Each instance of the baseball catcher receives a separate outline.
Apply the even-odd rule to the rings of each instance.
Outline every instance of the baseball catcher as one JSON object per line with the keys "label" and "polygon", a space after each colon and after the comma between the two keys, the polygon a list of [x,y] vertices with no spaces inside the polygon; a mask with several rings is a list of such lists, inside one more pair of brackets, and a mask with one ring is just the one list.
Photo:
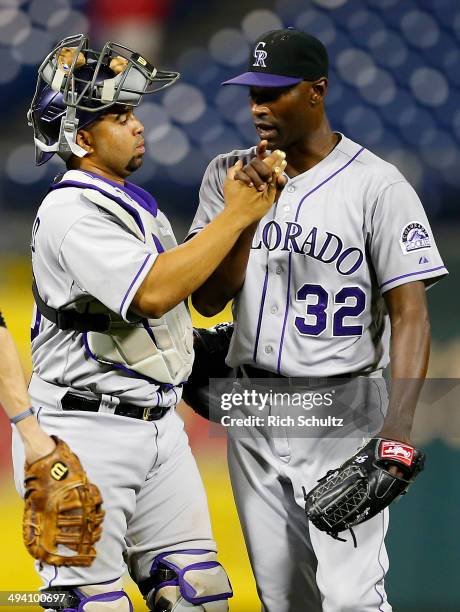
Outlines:
{"label": "baseball catcher", "polygon": [[349,528],[356,548],[356,540],[352,528],[376,515],[401,495],[405,494],[410,484],[424,467],[425,456],[423,452],[409,445],[397,441],[379,438],[373,438],[338,469],[330,470],[307,495],[304,488],[305,510],[309,519],[319,530],[324,531],[334,538],[343,541],[337,534]]}
{"label": "baseball catcher", "polygon": [[[194,356],[192,322],[183,301],[210,276],[248,226],[258,222],[272,206],[276,193],[274,184],[260,193],[234,179],[242,162],[235,162],[225,186],[226,210],[208,230],[178,248],[171,224],[151,193],[126,179],[142,165],[146,149],[144,127],[135,110],[144,97],[174,84],[180,76],[177,72],[159,70],[133,49],[109,41],[99,50],[91,48],[87,35],[79,34],[62,39],[39,66],[36,92],[27,116],[34,133],[37,166],[57,155],[67,164],[38,208],[32,234],[33,289],[35,304],[32,337],[33,374],[29,390],[33,401],[42,407],[39,424],[57,440],[56,453],[26,467],[26,495],[28,502],[25,536],[30,549],[45,560],[36,567],[48,589],[61,589],[67,593],[66,611],[79,612],[103,609],[119,612],[132,612],[133,606],[121,580],[127,566],[149,609],[157,612],[195,610],[199,612],[227,612],[232,590],[226,572],[217,559],[217,547],[212,534],[205,491],[180,418],[174,409],[181,397],[182,386],[191,373]],[[89,568],[62,567],[55,573],[55,556],[67,554],[83,566],[94,556],[93,544],[99,538],[102,515],[100,499],[74,456],[62,445],[61,438],[76,450],[104,496],[104,533],[97,545],[97,561]],[[22,481],[23,449],[16,435],[13,439],[13,461],[17,483]],[[265,161],[274,176],[285,168],[284,153],[275,150]]]}
{"label": "baseball catcher", "polygon": [[[224,187],[227,173],[237,159],[242,165],[236,179],[261,190],[271,177],[264,167],[264,151],[283,150],[286,163],[276,204],[264,219],[248,228],[214,273],[192,295],[193,306],[204,316],[215,316],[232,298],[235,329],[226,362],[237,370],[246,388],[255,380],[277,380],[294,406],[296,379],[302,379],[308,389],[318,389],[316,379],[339,378],[361,379],[367,390],[354,407],[381,414],[384,423],[372,442],[356,455],[356,439],[349,435],[299,435],[297,429],[286,426],[280,437],[264,435],[265,420],[253,436],[228,436],[228,460],[233,492],[264,612],[333,611],[392,611],[384,585],[388,564],[384,540],[388,525],[387,505],[405,489],[423,463],[410,442],[412,423],[429,360],[430,330],[426,289],[447,274],[419,196],[399,170],[348,135],[334,130],[327,109],[330,57],[321,40],[307,32],[290,27],[262,32],[251,46],[246,67],[221,85],[245,88],[257,137],[252,148],[221,152],[207,166],[200,189],[199,205],[188,233],[189,241],[201,235],[225,208]],[[358,554],[329,536],[367,518],[355,529],[360,541]],[[306,530],[302,485],[311,490],[329,469],[338,467],[307,498],[312,525]],[[288,416],[285,399],[272,405],[274,416]],[[387,456],[391,448],[401,449],[408,458]],[[388,365],[392,388],[387,388],[382,372]],[[302,533],[302,539],[286,535]]]}

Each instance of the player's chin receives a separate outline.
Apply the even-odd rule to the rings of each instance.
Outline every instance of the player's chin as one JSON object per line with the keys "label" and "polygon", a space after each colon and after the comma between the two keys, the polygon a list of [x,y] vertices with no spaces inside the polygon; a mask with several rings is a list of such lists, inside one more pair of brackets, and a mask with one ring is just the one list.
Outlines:
{"label": "player's chin", "polygon": [[279,134],[274,134],[273,135],[267,136],[260,136],[260,140],[264,140],[267,141],[267,148],[270,150],[281,149]]}
{"label": "player's chin", "polygon": [[131,158],[126,166],[126,170],[130,172],[131,173],[135,171],[141,167],[143,163],[144,158],[144,154],[142,153],[137,155],[136,155]]}

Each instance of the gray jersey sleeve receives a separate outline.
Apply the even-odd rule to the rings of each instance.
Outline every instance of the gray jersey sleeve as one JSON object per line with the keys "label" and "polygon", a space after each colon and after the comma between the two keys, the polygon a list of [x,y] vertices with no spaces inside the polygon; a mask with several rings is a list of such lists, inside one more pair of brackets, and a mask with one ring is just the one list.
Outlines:
{"label": "gray jersey sleeve", "polygon": [[426,285],[430,285],[446,274],[447,272],[439,253],[424,209],[415,191],[407,181],[401,180],[388,185],[381,191],[372,212],[370,223],[370,253],[380,289],[382,293],[400,285],[417,280],[424,280]]}
{"label": "gray jersey sleeve", "polygon": [[208,225],[224,207],[223,186],[228,169],[241,159],[245,165],[255,154],[255,147],[247,150],[237,150],[227,154],[217,156],[210,162],[204,174],[200,188],[199,195],[199,205],[188,234],[188,238],[195,234]]}
{"label": "gray jersey sleeve", "polygon": [[128,320],[127,312],[135,294],[151,268],[158,254],[154,252],[107,214],[96,212],[81,217],[67,231],[61,245],[59,253],[59,263],[67,274],[74,280],[81,290],[93,296],[107,307]]}

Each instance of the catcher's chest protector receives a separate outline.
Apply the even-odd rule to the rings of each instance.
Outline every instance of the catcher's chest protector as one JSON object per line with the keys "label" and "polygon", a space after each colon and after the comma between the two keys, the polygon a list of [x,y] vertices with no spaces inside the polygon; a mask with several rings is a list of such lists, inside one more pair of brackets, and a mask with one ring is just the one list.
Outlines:
{"label": "catcher's chest protector", "polygon": [[[111,322],[110,329],[106,332],[85,332],[85,346],[91,357],[104,364],[114,364],[150,378],[159,383],[177,385],[187,380],[191,371],[194,357],[193,346],[193,330],[190,315],[184,303],[179,304],[159,319],[145,319],[129,324],[95,299],[89,306],[89,312],[110,314]],[[140,240],[151,247],[153,252],[162,252],[178,246],[173,233],[165,216],[160,212],[155,216],[146,210],[124,191],[94,176],[78,171],[69,171],[64,176],[62,181],[56,187],[74,186],[82,185],[82,196],[114,216],[132,233]]]}

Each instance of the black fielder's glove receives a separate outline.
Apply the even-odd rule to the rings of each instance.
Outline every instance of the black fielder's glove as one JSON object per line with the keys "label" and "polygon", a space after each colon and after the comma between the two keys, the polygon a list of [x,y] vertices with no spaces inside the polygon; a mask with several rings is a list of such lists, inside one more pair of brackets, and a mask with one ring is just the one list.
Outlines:
{"label": "black fielder's glove", "polygon": [[[344,530],[350,529],[355,545],[356,541],[351,528],[375,516],[401,495],[406,493],[409,486],[424,466],[425,456],[423,452],[407,444],[392,440],[379,438],[373,438],[339,468],[329,471],[308,494],[304,491],[306,513],[310,521],[319,529],[327,533],[334,538],[345,541],[337,535]],[[390,466],[396,466],[404,475],[400,477],[392,475],[388,470]]]}
{"label": "black fielder's glove", "polygon": [[195,358],[191,375],[184,385],[182,398],[193,410],[206,419],[220,422],[218,415],[218,409],[219,393],[210,393],[209,378],[224,379],[233,376],[234,371],[231,367],[227,366],[225,362],[235,324],[228,322],[219,324],[211,328],[194,328],[194,342]]}

